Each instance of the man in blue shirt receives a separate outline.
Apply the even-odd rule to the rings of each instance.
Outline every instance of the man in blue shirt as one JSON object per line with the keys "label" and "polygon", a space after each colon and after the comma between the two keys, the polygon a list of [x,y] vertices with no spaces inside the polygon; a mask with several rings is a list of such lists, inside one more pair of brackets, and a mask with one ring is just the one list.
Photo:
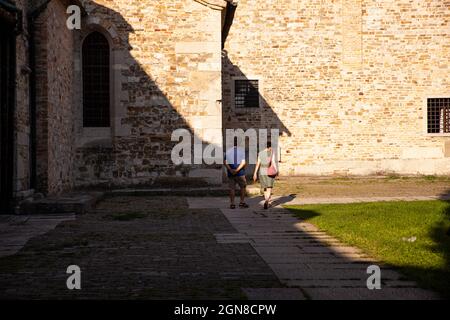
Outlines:
{"label": "man in blue shirt", "polygon": [[237,146],[237,142],[236,140],[234,146],[225,152],[225,166],[227,170],[230,193],[230,202],[231,200],[230,208],[235,210],[235,192],[236,184],[238,184],[240,188],[240,201],[239,208],[246,208],[250,207],[245,203],[246,188],[247,182],[246,184],[245,170],[246,164],[245,155],[245,151]]}

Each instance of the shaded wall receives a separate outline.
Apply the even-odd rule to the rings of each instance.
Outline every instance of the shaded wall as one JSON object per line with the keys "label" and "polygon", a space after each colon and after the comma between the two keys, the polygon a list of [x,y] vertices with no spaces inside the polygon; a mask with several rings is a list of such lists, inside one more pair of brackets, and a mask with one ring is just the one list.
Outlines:
{"label": "shaded wall", "polygon": [[[79,43],[92,30],[100,31],[110,40],[112,54],[112,127],[105,129],[82,127],[82,92],[77,92],[77,186],[101,184],[116,185],[147,184],[162,176],[204,178],[207,182],[220,183],[222,176],[221,168],[201,165],[175,167],[170,158],[172,149],[176,143],[170,141],[172,132],[183,127],[190,130],[205,143],[222,144],[221,81],[221,11],[193,1],[176,0],[166,1],[146,1],[133,2],[115,1],[85,1],[89,16],[85,21]],[[76,56],[77,76],[81,80],[81,52]]]}
{"label": "shaded wall", "polygon": [[74,88],[73,56],[74,52],[73,41],[74,31],[69,30],[66,26],[66,13],[67,5],[59,1],[51,1],[46,9],[38,18],[35,25],[37,66],[36,65],[37,83],[37,185],[39,191],[51,194],[57,194],[71,189],[74,185],[75,139],[75,125],[73,100]]}
{"label": "shaded wall", "polygon": [[28,0],[17,0],[13,1],[18,8],[23,10],[24,15],[23,24],[23,33],[16,37],[16,99],[15,122],[15,161],[14,184],[15,198],[19,200],[27,196],[31,193],[30,188],[30,168],[29,164],[30,158],[29,140],[30,132],[29,105],[29,79],[30,71],[28,65],[28,40],[26,32],[27,28],[26,13],[29,9]]}

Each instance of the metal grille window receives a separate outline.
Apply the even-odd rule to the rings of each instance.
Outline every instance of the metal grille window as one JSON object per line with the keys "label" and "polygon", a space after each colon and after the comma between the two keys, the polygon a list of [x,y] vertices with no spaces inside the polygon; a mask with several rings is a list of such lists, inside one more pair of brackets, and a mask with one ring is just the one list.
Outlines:
{"label": "metal grille window", "polygon": [[258,80],[235,80],[235,108],[259,108],[259,85]]}
{"label": "metal grille window", "polygon": [[87,36],[83,43],[82,53],[83,77],[83,127],[110,127],[110,55],[109,44],[106,38],[100,32],[93,32]]}
{"label": "metal grille window", "polygon": [[450,98],[429,98],[427,101],[427,109],[428,129],[428,133],[450,133]]}

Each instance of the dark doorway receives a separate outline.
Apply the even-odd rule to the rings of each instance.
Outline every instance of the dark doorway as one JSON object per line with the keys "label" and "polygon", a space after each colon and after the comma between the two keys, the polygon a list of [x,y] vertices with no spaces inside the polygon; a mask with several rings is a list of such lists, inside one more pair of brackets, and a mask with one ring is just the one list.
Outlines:
{"label": "dark doorway", "polygon": [[15,45],[15,34],[14,25],[0,18],[0,111],[0,202],[0,214],[10,214],[12,211],[13,185],[13,163],[14,119],[15,93],[15,74],[16,70]]}

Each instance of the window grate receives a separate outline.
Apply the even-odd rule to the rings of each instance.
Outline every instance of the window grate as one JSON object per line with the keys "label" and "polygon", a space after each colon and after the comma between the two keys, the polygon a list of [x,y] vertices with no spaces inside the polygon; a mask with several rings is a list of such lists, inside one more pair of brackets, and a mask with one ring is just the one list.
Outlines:
{"label": "window grate", "polygon": [[450,133],[450,98],[429,98],[427,101],[427,109],[428,129],[428,133]]}
{"label": "window grate", "polygon": [[235,80],[235,108],[259,108],[259,85],[258,80]]}
{"label": "window grate", "polygon": [[83,127],[110,127],[110,61],[109,44],[106,38],[100,32],[93,32],[85,38],[83,45]]}

